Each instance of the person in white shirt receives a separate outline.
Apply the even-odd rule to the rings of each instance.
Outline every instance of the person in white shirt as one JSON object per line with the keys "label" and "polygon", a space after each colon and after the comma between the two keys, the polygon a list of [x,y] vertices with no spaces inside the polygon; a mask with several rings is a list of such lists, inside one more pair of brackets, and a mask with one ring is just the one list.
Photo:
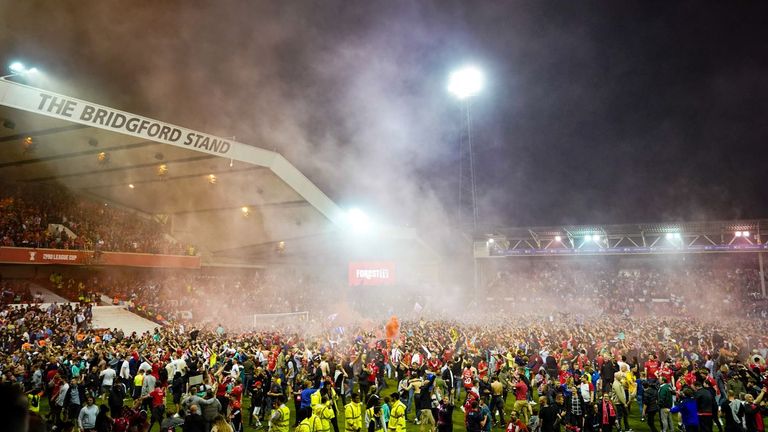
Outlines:
{"label": "person in white shirt", "polygon": [[101,371],[99,376],[102,378],[101,389],[101,394],[108,394],[110,391],[113,385],[116,374],[115,370],[111,367],[107,367],[107,368]]}
{"label": "person in white shirt", "polygon": [[129,381],[131,380],[130,367],[129,363],[124,356],[120,361],[122,362],[121,365],[119,374],[120,378],[125,379],[123,380]]}

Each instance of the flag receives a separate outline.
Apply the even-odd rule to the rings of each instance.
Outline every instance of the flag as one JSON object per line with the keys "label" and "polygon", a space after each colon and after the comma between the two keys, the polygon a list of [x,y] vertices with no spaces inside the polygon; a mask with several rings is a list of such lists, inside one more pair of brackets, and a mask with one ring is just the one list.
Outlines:
{"label": "flag", "polygon": [[416,302],[414,306],[414,311],[415,313],[419,313],[423,310],[423,306]]}
{"label": "flag", "polygon": [[344,327],[340,326],[338,328],[337,326],[334,330],[337,334],[342,335],[344,334]]}
{"label": "flag", "polygon": [[459,334],[455,327],[450,329],[450,336],[453,343],[455,343],[459,338]]}
{"label": "flag", "polygon": [[338,313],[333,313],[327,317],[327,320],[330,322],[334,321],[336,319],[338,315]]}

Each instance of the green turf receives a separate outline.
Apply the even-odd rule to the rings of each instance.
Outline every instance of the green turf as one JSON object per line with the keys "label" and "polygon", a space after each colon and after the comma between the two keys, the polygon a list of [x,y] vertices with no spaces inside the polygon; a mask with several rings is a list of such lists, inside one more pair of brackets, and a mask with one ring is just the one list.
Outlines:
{"label": "green turf", "polygon": [[[630,410],[630,414],[629,423],[632,430],[636,432],[650,432],[646,423],[641,421],[638,407],[636,403],[632,403]],[[464,424],[464,415],[457,405],[453,415],[453,432],[466,432]],[[420,426],[413,423],[414,410],[408,415],[407,432],[420,432]],[[507,421],[515,401],[514,396],[510,394],[505,405],[505,418]],[[344,410],[339,399],[338,403],[339,413],[338,423],[340,432],[344,432]],[[397,382],[391,380],[387,380],[387,386],[380,394],[387,395],[394,391]],[[264,422],[265,427],[258,429],[248,426],[248,420],[244,413],[244,430],[248,432],[262,431],[266,432],[266,422]],[[42,398],[41,404],[40,415],[47,416],[49,409],[47,399]],[[290,401],[286,404],[291,412],[292,419],[295,418],[294,404]],[[244,396],[243,401],[243,407],[246,408],[250,406],[250,402],[249,398]],[[171,396],[169,394],[166,407],[175,407],[172,402]],[[149,432],[159,432],[159,427],[156,423]],[[97,402],[99,405],[106,402],[100,398]],[[502,431],[501,427],[495,427],[494,431]],[[660,426],[657,422],[657,429],[660,430]],[[562,427],[561,431],[566,431]]]}

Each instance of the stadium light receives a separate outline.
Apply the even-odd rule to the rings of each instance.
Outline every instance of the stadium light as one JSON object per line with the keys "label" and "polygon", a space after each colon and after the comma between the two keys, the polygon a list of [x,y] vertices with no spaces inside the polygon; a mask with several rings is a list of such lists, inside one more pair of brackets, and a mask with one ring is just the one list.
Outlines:
{"label": "stadium light", "polygon": [[555,236],[554,240],[557,242],[561,242],[562,241],[562,237],[560,235],[556,235],[558,236]]}
{"label": "stadium light", "polygon": [[743,231],[742,234],[743,237],[748,238],[750,236],[750,232],[748,231]]}
{"label": "stadium light", "polygon": [[592,241],[592,235],[589,235],[589,234],[584,237],[584,240],[588,242],[588,241]]}
{"label": "stadium light", "polygon": [[735,237],[740,237],[742,236],[742,232],[740,231],[736,231],[735,233]]}
{"label": "stadium light", "polygon": [[351,208],[347,213],[347,221],[351,230],[357,233],[364,233],[369,231],[371,227],[371,221],[367,214],[361,210],[357,208]]}
{"label": "stadium light", "polygon": [[33,67],[28,69],[20,62],[14,62],[10,64],[9,69],[12,73],[4,76],[0,76],[0,79],[4,79],[16,76],[30,75],[35,74],[39,72],[37,68]]}
{"label": "stadium light", "polygon": [[489,240],[488,238],[488,243],[491,244],[492,244],[496,241],[492,238],[490,238]]}
{"label": "stadium light", "polygon": [[596,242],[600,241],[601,236],[596,234],[592,236],[593,241]]}
{"label": "stadium light", "polygon": [[448,84],[448,91],[458,98],[460,100],[465,100],[475,95],[481,91],[484,85],[485,80],[484,75],[481,70],[473,66],[466,66],[457,70],[450,74]]}

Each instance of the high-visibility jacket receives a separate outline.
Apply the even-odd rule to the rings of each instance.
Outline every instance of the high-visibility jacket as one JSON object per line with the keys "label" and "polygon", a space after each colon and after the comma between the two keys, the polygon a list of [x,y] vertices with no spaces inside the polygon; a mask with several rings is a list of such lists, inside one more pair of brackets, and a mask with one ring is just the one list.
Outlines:
{"label": "high-visibility jacket", "polygon": [[367,421],[366,426],[367,426],[372,422],[374,423],[373,430],[382,430],[381,417],[379,414],[378,418],[375,413],[375,406],[367,409],[366,413],[367,413],[366,417]]}
{"label": "high-visibility jacket", "polygon": [[297,427],[295,428],[295,432],[317,432],[313,429],[312,424],[312,417],[308,417],[301,421]]}
{"label": "high-visibility jacket", "polygon": [[330,431],[331,425],[330,420],[334,418],[334,414],[332,408],[323,403],[312,406],[313,414],[320,419],[320,429],[314,432],[326,432]]}
{"label": "high-visibility jacket", "polygon": [[282,404],[277,408],[280,413],[280,417],[272,426],[272,430],[276,432],[289,432],[290,417],[290,413],[289,408],[284,404]]}
{"label": "high-visibility jacket", "polygon": [[406,432],[406,426],[405,413],[406,407],[400,400],[396,400],[393,405],[390,413],[390,417],[388,427],[389,430],[395,432]]}
{"label": "high-visibility jacket", "polygon": [[358,403],[350,402],[345,407],[345,414],[346,428],[347,432],[358,431],[362,430],[362,404]]}

